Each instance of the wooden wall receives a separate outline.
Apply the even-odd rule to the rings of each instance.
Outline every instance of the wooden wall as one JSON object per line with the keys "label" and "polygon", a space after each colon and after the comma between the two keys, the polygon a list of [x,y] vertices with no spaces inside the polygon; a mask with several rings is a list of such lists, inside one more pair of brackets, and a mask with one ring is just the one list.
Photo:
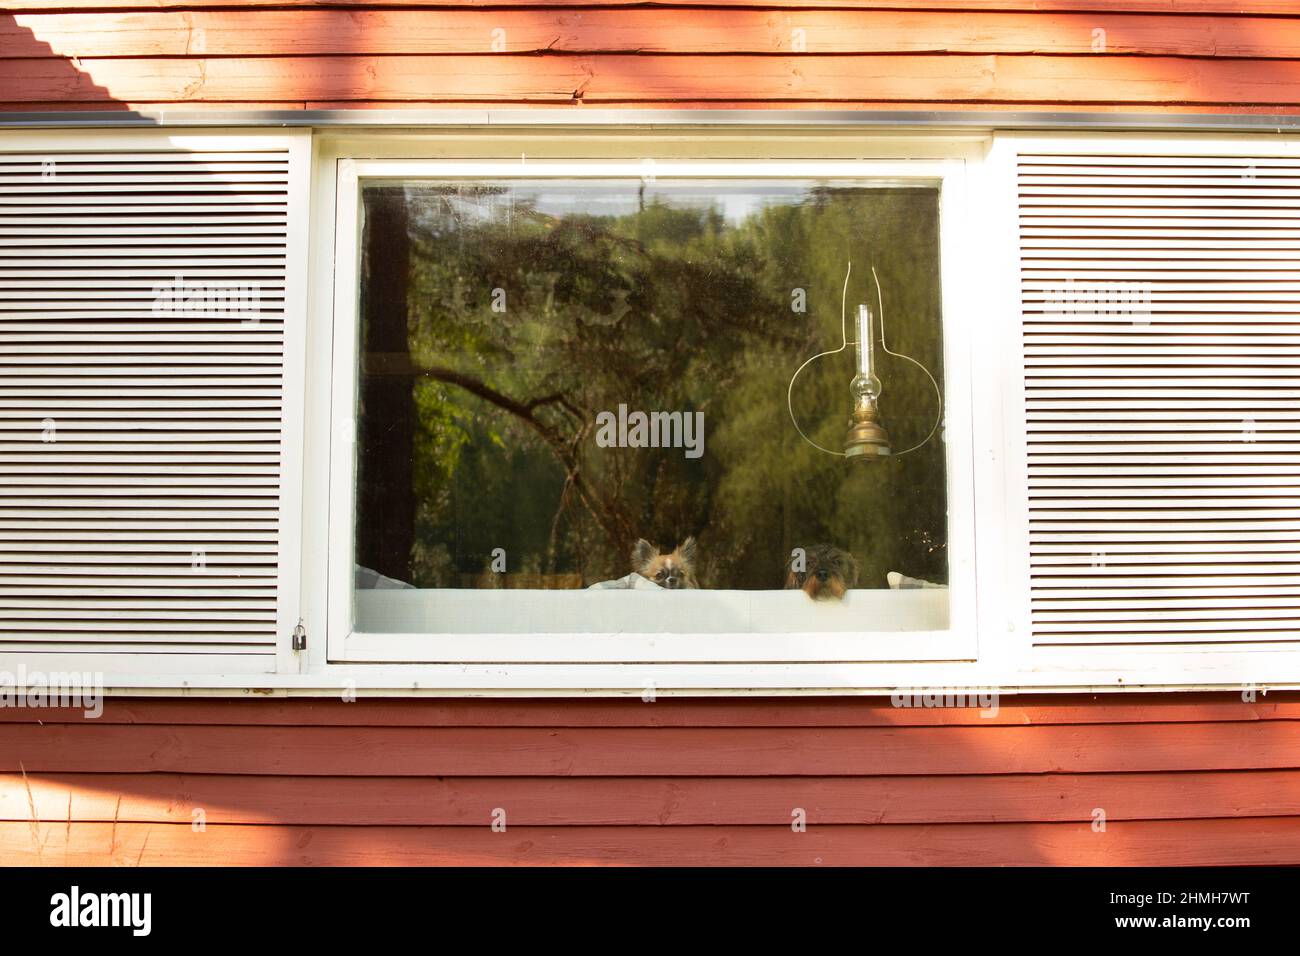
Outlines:
{"label": "wooden wall", "polygon": [[[113,700],[98,721],[65,712],[0,708],[0,859],[10,864],[790,864],[794,865],[1185,864],[1300,863],[1300,693],[1243,703],[1237,694],[1008,698],[994,719],[963,709],[897,709],[882,699],[450,701]],[[806,811],[806,833],[790,827],[796,807]],[[495,808],[505,810],[506,832],[490,829]],[[1092,829],[1097,808],[1105,811],[1105,832]],[[193,829],[194,809],[202,808],[206,830]]]}
{"label": "wooden wall", "polygon": [[1285,112],[1300,111],[1300,8],[1294,0],[684,0],[668,3],[598,0],[577,6],[537,0],[494,5],[467,0],[14,0],[0,16],[0,110],[197,107],[318,108],[587,105],[611,107],[776,107],[886,109],[1096,109]]}
{"label": "wooden wall", "polygon": [[[64,712],[0,708],[0,861],[55,864],[366,863],[934,864],[1300,864],[1300,695],[1274,695],[1249,704],[1227,695],[1121,696],[1011,699],[993,720],[967,710],[897,710],[881,699],[469,701],[112,700],[99,721]],[[348,108],[528,106],[918,109],[1061,109],[1300,112],[1300,10],[1292,0],[738,0],[662,4],[612,0],[571,7],[530,0],[499,7],[470,0],[273,0],[13,0],[0,15],[0,109]],[[790,828],[795,808],[807,811],[807,833]],[[494,808],[506,810],[506,833],[490,829]],[[1093,829],[1095,809],[1105,811],[1105,832]]]}

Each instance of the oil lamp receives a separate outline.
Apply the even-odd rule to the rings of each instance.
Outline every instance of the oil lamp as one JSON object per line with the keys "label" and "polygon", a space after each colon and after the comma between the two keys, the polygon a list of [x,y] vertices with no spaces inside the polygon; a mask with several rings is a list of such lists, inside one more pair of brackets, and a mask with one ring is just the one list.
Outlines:
{"label": "oil lamp", "polygon": [[874,351],[873,316],[867,304],[859,304],[857,315],[857,372],[850,384],[854,405],[845,441],[844,454],[847,459],[873,460],[891,455],[892,451],[887,431],[879,422],[878,401],[882,386],[874,371]]}

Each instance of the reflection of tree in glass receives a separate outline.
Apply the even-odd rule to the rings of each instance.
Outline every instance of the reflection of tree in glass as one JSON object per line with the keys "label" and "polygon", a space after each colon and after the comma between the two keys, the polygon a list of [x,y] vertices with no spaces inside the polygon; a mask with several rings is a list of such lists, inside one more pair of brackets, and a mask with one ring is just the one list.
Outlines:
{"label": "reflection of tree in glass", "polygon": [[[387,192],[404,191],[410,240],[408,353],[367,353],[365,378],[412,380],[415,409],[414,468],[416,523],[409,578],[422,586],[465,586],[492,580],[482,575],[493,547],[505,547],[510,573],[532,572],[531,585],[567,586],[625,574],[631,544],[642,535],[667,547],[689,534],[698,536],[704,586],[778,588],[790,548],[826,540],[852,549],[863,566],[862,586],[880,587],[888,570],[946,581],[944,459],[940,441],[892,463],[852,465],[803,445],[788,422],[784,396],[790,374],[805,357],[840,342],[840,290],[847,258],[855,259],[849,306],[868,299],[869,256],[883,279],[891,347],[917,357],[941,378],[936,195],[927,190],[808,189],[798,202],[761,204],[731,219],[712,201],[686,201],[661,184],[647,200],[633,183],[524,187],[435,185],[367,188],[367,210]],[[594,439],[595,416],[622,403],[634,410],[704,411],[706,428],[705,456],[688,461],[680,449],[599,448]],[[796,389],[796,410],[806,431],[827,447],[840,447],[847,424],[852,349],[811,366]],[[899,448],[923,438],[936,412],[930,383],[905,362],[884,357],[882,410]],[[806,290],[807,314],[792,311],[794,289]],[[382,465],[362,462],[362,481]]]}

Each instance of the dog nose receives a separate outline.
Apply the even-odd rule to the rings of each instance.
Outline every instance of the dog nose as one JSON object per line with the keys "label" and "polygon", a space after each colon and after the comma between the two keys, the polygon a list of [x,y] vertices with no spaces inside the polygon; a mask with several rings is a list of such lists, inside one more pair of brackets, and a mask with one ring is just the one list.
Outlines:
{"label": "dog nose", "polygon": [[676,587],[677,582],[677,578],[673,576],[669,576],[666,580],[666,585],[671,588]]}
{"label": "dog nose", "polygon": [[816,573],[816,577],[819,582],[824,583],[828,580],[828,572],[824,570],[818,570]]}

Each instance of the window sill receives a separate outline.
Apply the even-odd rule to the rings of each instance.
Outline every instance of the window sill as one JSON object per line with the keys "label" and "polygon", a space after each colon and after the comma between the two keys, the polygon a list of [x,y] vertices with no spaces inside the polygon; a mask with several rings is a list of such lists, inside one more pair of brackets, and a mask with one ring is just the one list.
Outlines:
{"label": "window sill", "polygon": [[355,594],[355,616],[359,631],[371,634],[432,635],[450,632],[465,634],[534,634],[540,642],[552,634],[625,635],[640,632],[657,634],[802,633],[883,631],[888,632],[941,631],[949,629],[948,588],[900,589],[853,589],[841,600],[814,601],[797,590],[559,590],[467,589],[358,590]]}
{"label": "window sill", "polygon": [[[799,591],[624,591],[426,590],[357,592],[357,618],[370,629],[346,634],[333,661],[389,663],[488,663],[495,662],[574,663],[751,663],[963,660],[974,656],[974,635],[948,630],[948,588],[904,590],[852,590],[842,602],[815,602]],[[457,633],[431,633],[440,621],[456,624]]]}

